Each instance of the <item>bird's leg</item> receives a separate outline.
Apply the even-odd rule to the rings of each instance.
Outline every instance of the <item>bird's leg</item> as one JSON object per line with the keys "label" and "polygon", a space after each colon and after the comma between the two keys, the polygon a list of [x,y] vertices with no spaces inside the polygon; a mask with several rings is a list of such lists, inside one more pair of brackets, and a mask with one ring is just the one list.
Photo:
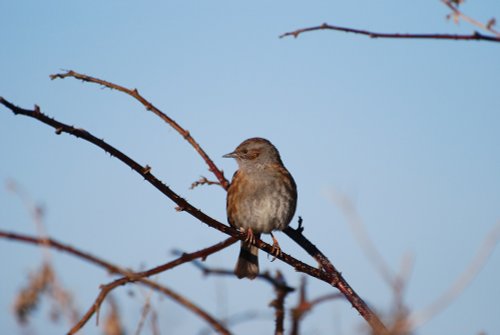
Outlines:
{"label": "bird's leg", "polygon": [[246,232],[246,235],[245,242],[254,245],[256,241],[256,239],[252,229],[250,228],[248,228]]}
{"label": "bird's leg", "polygon": [[277,257],[281,256],[282,252],[278,242],[277,240],[271,232],[270,234],[271,236],[273,241],[272,250],[272,255]]}

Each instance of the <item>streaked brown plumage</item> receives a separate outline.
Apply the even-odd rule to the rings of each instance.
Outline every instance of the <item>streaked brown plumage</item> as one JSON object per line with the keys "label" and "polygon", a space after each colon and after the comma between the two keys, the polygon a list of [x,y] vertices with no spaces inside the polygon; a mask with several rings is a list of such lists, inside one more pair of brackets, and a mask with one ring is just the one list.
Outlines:
{"label": "streaked brown plumage", "polygon": [[[297,192],[296,185],[291,175],[283,165],[278,151],[271,142],[262,138],[250,138],[240,144],[235,151],[223,157],[236,158],[239,168],[235,173],[228,190],[226,207],[229,224],[247,232],[248,236],[247,241],[241,243],[240,253],[234,273],[240,278],[254,279],[259,274],[258,261],[258,248],[252,245],[255,238],[259,238],[261,233],[271,233],[275,230],[282,230],[288,226],[295,212],[297,199]],[[280,252],[276,241],[273,236],[275,249]]]}

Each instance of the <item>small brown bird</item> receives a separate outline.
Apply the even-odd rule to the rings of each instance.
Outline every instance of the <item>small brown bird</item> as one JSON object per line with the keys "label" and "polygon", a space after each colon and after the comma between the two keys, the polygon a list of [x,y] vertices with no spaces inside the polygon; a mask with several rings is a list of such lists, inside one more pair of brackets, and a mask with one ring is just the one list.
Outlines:
{"label": "small brown bird", "polygon": [[289,224],[295,212],[297,200],[297,191],[295,181],[282,162],[278,151],[272,143],[262,138],[250,138],[241,143],[234,152],[224,155],[223,157],[236,159],[239,169],[235,172],[228,190],[226,207],[228,220],[231,226],[247,232],[247,239],[241,242],[240,254],[235,269],[235,273],[238,278],[245,278],[253,279],[259,274],[258,257],[258,248],[252,245],[259,238],[261,233],[270,233],[273,239],[273,247],[277,253],[281,253],[277,240],[273,236],[272,231],[285,229]]}

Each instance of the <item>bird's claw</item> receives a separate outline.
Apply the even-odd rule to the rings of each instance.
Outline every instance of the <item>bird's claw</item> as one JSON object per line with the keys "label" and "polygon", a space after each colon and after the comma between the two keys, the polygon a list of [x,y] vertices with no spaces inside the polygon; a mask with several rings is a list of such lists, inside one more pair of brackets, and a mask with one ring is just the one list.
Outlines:
{"label": "bird's claw", "polygon": [[271,236],[273,240],[272,248],[271,253],[274,257],[272,261],[274,261],[276,258],[281,256],[282,255],[282,251],[277,240],[271,232]]}
{"label": "bird's claw", "polygon": [[249,244],[255,245],[256,239],[252,229],[250,228],[248,228],[246,232],[246,237],[244,241]]}

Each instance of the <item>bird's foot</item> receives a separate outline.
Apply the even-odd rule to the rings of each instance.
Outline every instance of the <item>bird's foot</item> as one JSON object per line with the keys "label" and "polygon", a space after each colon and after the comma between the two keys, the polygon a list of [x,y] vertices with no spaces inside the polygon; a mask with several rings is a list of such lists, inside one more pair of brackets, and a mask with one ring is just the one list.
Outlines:
{"label": "bird's foot", "polygon": [[244,241],[249,244],[255,245],[256,239],[252,229],[250,228],[248,228],[246,232],[246,237]]}
{"label": "bird's foot", "polygon": [[277,240],[271,232],[270,234],[271,236],[273,241],[271,254],[274,256],[273,261],[278,257],[279,257],[283,254],[282,253],[281,249]]}

